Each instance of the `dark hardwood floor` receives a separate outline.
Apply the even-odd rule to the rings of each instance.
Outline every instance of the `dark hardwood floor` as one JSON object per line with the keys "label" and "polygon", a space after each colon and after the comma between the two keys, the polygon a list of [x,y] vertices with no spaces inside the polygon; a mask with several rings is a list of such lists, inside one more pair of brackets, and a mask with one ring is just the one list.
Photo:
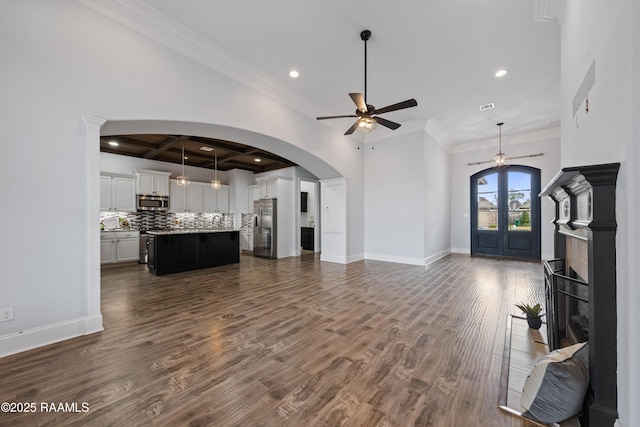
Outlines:
{"label": "dark hardwood floor", "polygon": [[[312,253],[296,258],[269,260],[242,254],[240,264],[157,277],[147,273],[145,266],[133,264],[102,269],[102,309],[105,331],[0,359],[0,401],[37,403],[37,413],[14,414],[0,413],[0,425],[25,426],[45,425],[118,426],[169,425],[222,426],[528,426],[522,421],[497,409],[507,313],[518,314],[515,302],[543,302],[543,280],[541,264],[451,255],[425,268],[377,261],[363,261],[345,265],[322,262]],[[55,403],[78,402],[78,411],[70,413],[40,411],[41,402]],[[88,403],[88,410],[83,412],[82,402]]]}

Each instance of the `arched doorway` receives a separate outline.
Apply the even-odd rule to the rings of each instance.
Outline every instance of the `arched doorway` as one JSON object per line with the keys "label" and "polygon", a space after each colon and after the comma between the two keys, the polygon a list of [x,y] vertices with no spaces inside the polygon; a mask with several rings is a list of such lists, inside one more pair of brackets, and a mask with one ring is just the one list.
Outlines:
{"label": "arched doorway", "polygon": [[511,166],[504,169],[486,169],[475,174],[470,178],[471,210],[471,254],[532,259],[539,260],[541,251],[540,210],[540,169],[526,166]]}

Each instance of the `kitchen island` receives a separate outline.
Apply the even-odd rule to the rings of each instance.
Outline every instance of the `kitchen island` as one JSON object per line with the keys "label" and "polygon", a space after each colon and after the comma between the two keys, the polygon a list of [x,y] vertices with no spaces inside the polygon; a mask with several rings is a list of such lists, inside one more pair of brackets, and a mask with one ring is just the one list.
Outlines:
{"label": "kitchen island", "polygon": [[148,243],[149,253],[148,264],[149,272],[155,275],[160,275],[206,268],[239,262],[239,232],[235,230],[193,229],[182,229],[178,230],[170,230],[148,231]]}

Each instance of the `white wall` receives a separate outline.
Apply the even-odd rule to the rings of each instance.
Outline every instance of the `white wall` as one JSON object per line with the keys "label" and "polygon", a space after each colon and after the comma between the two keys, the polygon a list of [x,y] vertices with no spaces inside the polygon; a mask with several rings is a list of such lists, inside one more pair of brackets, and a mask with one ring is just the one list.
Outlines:
{"label": "white wall", "polygon": [[[621,163],[617,186],[616,211],[618,225],[616,245],[617,249],[618,385],[618,409],[621,425],[628,427],[640,425],[640,370],[637,362],[640,358],[640,316],[637,308],[640,301],[638,264],[640,235],[637,219],[640,206],[640,182],[636,170],[640,159],[637,147],[640,142],[640,89],[640,7],[637,0],[618,0],[607,2],[595,0],[567,1],[561,29],[562,143],[562,166],[571,166],[617,162]],[[573,98],[589,67],[595,61],[595,84],[589,94],[589,113],[581,105],[578,127],[572,113]]]}
{"label": "white wall", "polygon": [[423,129],[412,132],[395,135],[364,144],[365,168],[365,216],[359,220],[365,223],[365,258],[420,265],[424,265],[424,198],[425,174]]}
{"label": "white wall", "polygon": [[[489,168],[489,164],[467,166],[467,163],[473,163],[484,160],[489,160],[497,153],[497,137],[495,140],[481,141],[456,148],[451,155],[451,168],[450,172],[451,188],[451,251],[459,253],[470,253],[470,177],[477,172]],[[544,188],[552,179],[560,169],[560,141],[559,128],[555,127],[543,131],[513,135],[502,133],[503,152],[512,157],[538,153],[545,153],[540,157],[519,159],[512,161],[513,165],[522,165],[534,167],[541,170],[541,187]],[[545,198],[541,204],[541,253],[542,259],[553,259],[553,229],[554,207],[550,200]]]}
{"label": "white wall", "polygon": [[428,264],[450,253],[451,243],[451,200],[457,197],[455,193],[451,193],[450,162],[450,153],[428,133],[424,133],[424,163],[425,167],[424,174],[424,199],[425,203],[424,224],[424,244],[425,264]]}
{"label": "white wall", "polygon": [[[64,330],[67,337],[88,332],[82,326],[96,301],[91,283],[87,283],[91,266],[100,261],[88,258],[98,244],[97,233],[88,225],[96,220],[87,213],[97,196],[93,179],[98,183],[99,159],[95,147],[88,149],[84,115],[107,119],[104,130],[112,123],[120,124],[110,130],[122,130],[128,124],[151,119],[160,123],[205,124],[202,136],[217,136],[206,132],[224,127],[252,140],[252,144],[291,159],[324,179],[342,175],[347,177],[349,196],[348,217],[363,217],[362,155],[350,148],[356,143],[309,117],[298,113],[273,98],[221,75],[75,2],[25,0],[3,3],[0,15],[0,50],[2,57],[0,80],[2,127],[3,138],[13,141],[0,158],[0,178],[4,205],[13,208],[0,210],[0,222],[12,225],[3,230],[3,241],[12,245],[0,245],[0,300],[3,306],[14,306],[14,320],[0,323],[0,355],[8,351],[7,341],[41,332],[30,345],[43,345],[42,335],[57,336],[53,330]],[[361,226],[348,229],[349,250],[362,252],[364,237]],[[71,227],[52,227],[50,212],[57,212]],[[44,216],[41,206],[47,206],[48,215]],[[31,197],[35,188],[39,197]],[[34,258],[39,268],[32,268]],[[157,128],[159,134],[169,130]]]}

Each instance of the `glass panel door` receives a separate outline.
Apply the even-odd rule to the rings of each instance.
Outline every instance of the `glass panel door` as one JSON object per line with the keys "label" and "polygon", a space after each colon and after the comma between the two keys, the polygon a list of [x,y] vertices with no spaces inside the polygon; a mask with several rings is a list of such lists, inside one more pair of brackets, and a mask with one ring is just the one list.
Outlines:
{"label": "glass panel door", "polygon": [[489,169],[479,172],[471,177],[471,254],[536,259],[540,259],[540,200],[538,196],[540,189],[540,169],[524,166],[512,166],[501,170]]}
{"label": "glass panel door", "polygon": [[483,176],[477,179],[477,229],[481,230],[498,231],[499,214],[498,197],[498,173],[491,173]]}
{"label": "glass panel door", "polygon": [[511,231],[531,231],[531,175],[528,173],[513,171],[509,171],[507,175],[508,189],[508,229]]}

